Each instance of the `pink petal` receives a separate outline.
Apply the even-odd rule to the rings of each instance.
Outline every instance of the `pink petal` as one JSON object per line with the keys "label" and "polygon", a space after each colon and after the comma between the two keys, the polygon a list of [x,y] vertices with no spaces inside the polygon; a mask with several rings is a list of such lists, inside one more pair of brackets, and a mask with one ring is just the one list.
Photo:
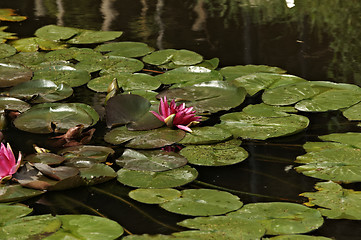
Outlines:
{"label": "pink petal", "polygon": [[182,125],[176,125],[176,127],[183,130],[188,132],[192,132],[192,131],[189,127]]}
{"label": "pink petal", "polygon": [[18,159],[16,165],[14,165],[11,169],[9,173],[12,175],[12,174],[16,173],[16,172],[20,166],[22,158],[22,156],[21,152],[19,152]]}
{"label": "pink petal", "polygon": [[163,123],[165,118],[157,113],[153,111],[150,111],[151,113],[161,121],[162,121]]}

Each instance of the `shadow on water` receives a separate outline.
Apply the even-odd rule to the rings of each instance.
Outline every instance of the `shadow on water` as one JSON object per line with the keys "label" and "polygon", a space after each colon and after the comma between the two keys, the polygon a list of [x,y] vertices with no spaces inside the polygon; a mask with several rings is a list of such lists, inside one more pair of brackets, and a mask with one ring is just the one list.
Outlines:
{"label": "shadow on water", "polygon": [[[158,49],[170,48],[194,50],[207,58],[219,57],[221,66],[248,64],[261,64],[282,67],[289,73],[311,80],[326,80],[360,84],[361,64],[361,46],[359,42],[361,31],[359,17],[361,2],[336,0],[327,1],[301,0],[295,1],[296,7],[287,8],[285,1],[199,0],[195,1],[157,0],[59,0],[55,1],[37,0],[0,1],[0,8],[15,8],[19,14],[28,16],[28,20],[21,23],[7,23],[10,32],[17,32],[20,37],[31,37],[36,29],[47,24],[53,24],[99,30],[120,30],[125,32],[121,40],[144,42]],[[338,112],[326,113],[306,114],[311,123],[309,128],[296,135],[263,141],[243,141],[242,146],[251,154],[247,160],[236,165],[223,167],[197,167],[199,174],[198,179],[184,188],[208,188],[225,189],[240,197],[244,203],[272,201],[302,202],[306,200],[298,196],[301,192],[312,191],[317,180],[297,173],[292,167],[297,156],[304,154],[302,146],[306,141],[317,141],[317,136],[335,132],[359,131],[354,123],[348,121]],[[157,205],[147,205],[136,202],[128,197],[130,188],[117,184],[116,180],[92,187],[82,188],[59,192],[49,193],[26,202],[35,209],[35,214],[50,213],[57,214],[80,213],[94,214],[108,217],[117,221],[131,233],[169,233],[183,229],[175,224],[186,217],[161,210]],[[361,234],[361,229],[358,221],[344,220],[326,220],[325,224],[313,234],[341,239],[358,239]],[[31,152],[32,144],[41,141],[46,142],[47,136],[36,136],[11,128],[4,133],[8,140],[15,148],[27,153]],[[86,88],[77,88],[76,99],[70,100],[91,104],[98,112],[102,113],[101,98]],[[101,143],[105,130],[104,123],[98,123],[96,141]],[[353,184],[353,188],[360,190],[360,184]]]}

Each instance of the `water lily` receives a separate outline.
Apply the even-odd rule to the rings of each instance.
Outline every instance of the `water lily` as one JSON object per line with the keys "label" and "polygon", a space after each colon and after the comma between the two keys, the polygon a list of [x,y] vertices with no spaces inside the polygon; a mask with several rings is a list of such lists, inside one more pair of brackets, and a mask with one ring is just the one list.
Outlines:
{"label": "water lily", "polygon": [[153,111],[149,111],[161,121],[165,123],[168,127],[172,127],[174,126],[178,128],[186,131],[191,132],[190,126],[193,124],[198,123],[201,118],[200,116],[196,116],[192,106],[187,108],[184,103],[179,105],[176,104],[174,99],[172,100],[170,104],[168,104],[166,96],[164,98],[160,100],[159,110],[159,114]]}
{"label": "water lily", "polygon": [[1,142],[0,153],[0,182],[10,178],[16,172],[20,165],[22,156],[20,152],[19,153],[17,162],[16,160],[12,150],[9,143],[8,142],[7,147],[2,143]]}

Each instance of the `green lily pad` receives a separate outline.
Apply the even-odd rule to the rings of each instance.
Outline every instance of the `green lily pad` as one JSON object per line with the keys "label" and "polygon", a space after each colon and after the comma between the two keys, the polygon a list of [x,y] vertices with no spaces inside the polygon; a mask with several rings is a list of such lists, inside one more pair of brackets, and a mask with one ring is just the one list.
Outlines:
{"label": "green lily pad", "polygon": [[80,48],[72,47],[65,49],[61,49],[49,52],[45,54],[45,59],[48,61],[59,61],[61,60],[66,61],[76,59],[74,60],[81,61],[93,58],[98,58],[102,57],[102,54],[92,49],[88,48]]}
{"label": "green lily pad", "polygon": [[343,114],[348,120],[353,121],[361,121],[361,103],[357,103],[359,104],[356,104],[343,111]]}
{"label": "green lily pad", "polygon": [[54,25],[46,25],[36,30],[35,35],[36,36],[40,38],[52,41],[66,40],[78,34],[79,30],[75,28],[66,27]]}
{"label": "green lily pad", "polygon": [[38,104],[27,111],[18,116],[14,121],[14,125],[19,129],[25,131],[35,133],[46,133],[57,132],[61,133],[65,132],[70,128],[75,126],[79,124],[83,124],[85,128],[94,125],[99,119],[99,117],[95,110],[89,106],[85,104],[77,103],[46,103],[42,104]]}
{"label": "green lily pad", "polygon": [[34,71],[34,70],[39,69],[44,67],[42,64],[46,61],[44,52],[20,52],[16,54],[3,60],[5,62],[17,64],[20,64]]}
{"label": "green lily pad", "polygon": [[141,171],[132,170],[126,169],[121,169],[117,172],[118,176],[117,180],[122,184],[134,187],[143,188],[169,188],[181,186],[191,182],[197,178],[198,174],[197,170],[187,165],[186,166],[166,171],[161,172]]}
{"label": "green lily pad", "polygon": [[168,99],[176,99],[176,101],[181,103],[183,102],[189,107],[194,107],[198,114],[208,114],[217,112],[223,110],[228,110],[241,104],[244,100],[247,93],[243,88],[239,88],[232,85],[227,82],[223,81],[212,81],[203,83],[197,84],[196,85],[182,88],[170,89],[162,92],[156,97],[161,98],[166,95]]}
{"label": "green lily pad", "polygon": [[189,228],[194,229],[198,229],[201,231],[185,231],[173,234],[176,236],[182,236],[186,237],[199,236],[200,238],[195,239],[229,239],[233,240],[240,239],[260,239],[265,233],[266,229],[261,223],[257,223],[250,221],[231,216],[210,216],[208,217],[198,217],[191,219],[187,219],[183,221],[178,223],[178,225]]}
{"label": "green lily pad", "polygon": [[33,164],[36,163],[41,163],[49,165],[58,165],[64,162],[65,158],[56,154],[50,153],[39,153],[35,154],[27,155],[25,158],[25,160]]}
{"label": "green lily pad", "polygon": [[59,229],[61,225],[61,221],[55,217],[48,215],[43,215],[31,216],[20,218],[10,221],[6,222],[6,224],[0,228],[0,236],[7,236],[7,239],[14,239],[21,240],[32,239],[36,239],[40,236],[45,236],[55,232]]}
{"label": "green lily pad", "polygon": [[74,44],[89,44],[100,43],[113,40],[120,37],[123,33],[122,31],[101,31],[85,30],[79,29],[79,34],[72,38],[68,40],[67,39],[67,43]]}
{"label": "green lily pad", "polygon": [[0,97],[0,111],[9,110],[13,110],[21,112],[23,112],[29,109],[30,109],[31,106],[27,103],[19,99],[11,97]]}
{"label": "green lily pad", "polygon": [[188,189],[182,191],[182,196],[173,200],[164,202],[160,204],[160,208],[161,207],[168,211],[179,214],[195,216],[205,216],[225,214],[225,213],[236,210],[242,207],[243,203],[239,199],[238,197],[227,192],[217,190],[207,189]]}
{"label": "green lily pad", "polygon": [[173,200],[174,199],[178,198],[181,196],[181,192],[175,189],[170,188],[167,188],[163,189],[136,189],[129,192],[129,197],[137,201],[148,204],[158,204]]}
{"label": "green lily pad", "polygon": [[0,215],[2,216],[0,220],[0,224],[1,226],[7,222],[13,220],[23,217],[31,213],[32,211],[32,209],[24,205],[20,204],[8,205],[10,204],[0,204]]}
{"label": "green lily pad", "polygon": [[285,74],[269,73],[265,73],[259,72],[261,73],[257,73],[251,74],[236,78],[234,80],[230,81],[236,86],[245,88],[248,94],[252,96],[259,92],[259,91],[284,85],[300,82],[302,82],[307,81],[299,77],[292,75]]}
{"label": "green lily pad", "polygon": [[216,143],[223,142],[232,138],[232,133],[227,130],[221,128],[215,127],[205,126],[207,127],[198,127],[192,128],[192,133],[187,133],[186,136],[178,143],[187,145],[188,144],[212,144]]}
{"label": "green lily pad", "polygon": [[14,64],[0,63],[0,87],[9,87],[14,86],[20,83],[25,82],[30,80],[33,74],[33,72],[29,69],[19,64]]}
{"label": "green lily pad", "polygon": [[197,53],[189,50],[183,49],[179,50],[178,50],[173,54],[172,61],[173,63],[177,65],[194,65],[199,63],[203,61],[203,57]]}
{"label": "green lily pad", "polygon": [[75,146],[66,148],[59,151],[58,154],[62,156],[65,160],[65,165],[69,166],[80,167],[89,167],[97,163],[105,162],[107,160],[108,156],[114,154],[115,152],[113,149],[108,147],[102,146],[81,145],[79,146]]}
{"label": "green lily pad", "polygon": [[28,38],[24,38],[12,41],[11,45],[16,48],[17,51],[22,52],[35,52],[39,50],[39,49],[48,51],[50,50],[63,49],[68,47],[68,45],[58,42],[50,41],[35,37],[32,37]]}
{"label": "green lily pad", "polygon": [[[38,190],[27,188],[25,188],[20,185],[16,184],[18,185],[0,185],[0,203],[7,202],[14,202],[23,201],[29,198],[31,198],[42,194],[46,192]],[[1,213],[2,219],[4,218],[5,214]]]}
{"label": "green lily pad", "polygon": [[229,130],[233,135],[235,137],[240,137],[246,139],[255,139],[264,140],[270,138],[290,135],[295,134],[303,130],[308,126],[309,122],[308,118],[303,116],[292,114],[282,117],[265,117],[249,115],[243,112],[235,112],[221,116],[221,123],[216,126]]}
{"label": "green lily pad", "polygon": [[87,185],[92,185],[102,183],[110,180],[116,177],[117,175],[115,171],[110,167],[104,164],[94,164],[89,167],[83,167],[79,169],[80,171],[80,176],[84,179],[85,179]]}
{"label": "green lily pad", "polygon": [[51,81],[47,80],[33,80],[27,82],[21,83],[13,87],[9,91],[9,95],[13,97],[31,99],[31,102],[34,103],[53,102],[62,100],[69,97],[73,94],[73,89],[65,84],[60,84],[58,85]]}
{"label": "green lily pad", "polygon": [[349,132],[345,133],[336,133],[320,136],[318,137],[322,140],[325,141],[329,141],[341,143],[346,144],[351,146],[356,147],[361,149],[361,133],[357,132]]}
{"label": "green lily pad", "polygon": [[3,27],[0,27],[0,43],[4,43],[8,40],[13,39],[11,40],[16,39],[17,39],[16,34],[14,33],[7,32],[3,31],[5,30],[9,27],[5,26],[1,26]]}
{"label": "green lily pad", "polygon": [[156,76],[157,79],[164,84],[177,84],[177,86],[190,86],[197,83],[212,81],[217,80],[222,80],[223,78],[221,74],[217,71],[208,69],[208,68],[192,66],[187,66],[189,67],[180,67],[162,74]]}
{"label": "green lily pad", "polygon": [[280,68],[263,65],[239,65],[235,66],[230,66],[224,67],[220,69],[221,74],[229,81],[233,80],[236,78],[251,74],[258,73],[276,73],[281,74],[286,72],[286,71]]}
{"label": "green lily pad", "polygon": [[108,127],[112,127],[118,125],[123,125],[131,122],[135,122],[149,112],[150,106],[150,102],[146,99],[140,96],[131,94],[121,94],[111,98],[107,101],[106,110],[106,122]]}
{"label": "green lily pad", "polygon": [[219,58],[211,58],[213,59],[205,60],[202,62],[194,66],[209,68],[208,69],[214,70],[218,68],[219,62],[220,61]]}
{"label": "green lily pad", "polygon": [[305,164],[295,168],[297,171],[309,176],[321,179],[328,180],[346,182],[361,182],[361,154],[360,149],[354,148],[347,146],[348,147],[339,148],[327,149],[320,151],[313,152],[309,152],[302,156],[298,156],[296,162]]}
{"label": "green lily pad", "polygon": [[176,130],[168,128],[162,128],[145,131],[130,131],[126,129],[128,128],[124,127],[119,127],[112,130],[105,135],[104,140],[109,143],[114,144],[125,144],[126,147],[140,149],[149,149],[158,148],[178,142],[185,137],[185,132],[181,130]]}
{"label": "green lily pad", "polygon": [[187,164],[187,159],[177,153],[171,152],[167,152],[162,150],[146,151],[137,151],[130,149],[126,149],[120,158],[116,160],[117,165],[127,169],[143,171],[164,171],[173,169],[181,167]]}
{"label": "green lily pad", "polygon": [[154,49],[150,47],[146,44],[141,42],[114,42],[112,43],[108,43],[100,45],[95,48],[96,51],[103,52],[108,52],[107,56],[108,55],[120,56],[127,57],[141,57],[146,55],[154,51]]}
{"label": "green lily pad", "polygon": [[0,46],[0,58],[4,58],[9,57],[13,55],[17,52],[15,48],[10,45],[3,43],[1,43]]}
{"label": "green lily pad", "polygon": [[147,234],[138,235],[132,234],[134,235],[128,235],[121,239],[126,240],[189,240],[189,238],[184,238],[176,237],[171,235],[155,234],[151,234],[153,235]]}
{"label": "green lily pad", "polygon": [[43,79],[52,81],[56,84],[61,84],[61,83],[69,85],[71,87],[77,87],[87,83],[91,78],[90,74],[87,71],[83,70],[79,70],[75,68],[68,66],[55,66],[51,67],[46,67],[42,69],[38,70],[34,72],[33,80]]}
{"label": "green lily pad", "polygon": [[262,103],[261,104],[249,105],[245,107],[242,111],[247,114],[250,115],[258,117],[280,117],[287,116],[291,115],[288,113],[293,112],[297,112],[297,111],[294,107],[280,106],[273,106]]}
{"label": "green lily pad", "polygon": [[159,50],[152,53],[144,57],[143,58],[142,60],[146,63],[154,65],[161,65],[170,62],[173,56],[177,51],[178,50],[172,49],[166,49],[162,50]]}
{"label": "green lily pad", "polygon": [[305,205],[312,206],[318,205],[318,209],[322,214],[328,218],[335,219],[342,219],[361,220],[361,211],[359,207],[361,200],[361,191],[355,191],[351,189],[344,189],[338,184],[331,181],[326,182],[322,182],[316,183],[315,187],[319,192],[306,192],[299,195],[309,198],[309,202]]}
{"label": "green lily pad", "polygon": [[188,146],[184,148],[180,151],[180,154],[188,159],[189,163],[197,165],[208,166],[223,166],[235,164],[244,161],[248,156],[248,152],[240,146],[241,142],[240,140],[235,139],[230,141],[222,143],[211,145],[206,145]]}
{"label": "green lily pad", "polygon": [[299,235],[298,234],[294,235],[282,235],[269,238],[265,239],[266,240],[332,240],[332,238],[330,238],[319,236],[300,235]]}
{"label": "green lily pad", "polygon": [[24,16],[17,15],[13,9],[8,9],[9,8],[5,9],[0,9],[0,21],[6,21],[17,22],[26,20],[27,18],[28,17]]}
{"label": "green lily pad", "polygon": [[228,216],[235,217],[245,220],[252,221],[256,224],[261,223],[266,229],[266,234],[268,235],[289,234],[306,233],[319,228],[323,223],[323,219],[321,213],[317,210],[299,204],[283,202],[269,202],[267,203],[253,203],[245,205],[239,210],[228,214]]}
{"label": "green lily pad", "polygon": [[62,225],[59,231],[44,239],[48,240],[69,239],[79,239],[96,240],[100,239],[105,240],[110,240],[117,239],[122,235],[124,231],[122,227],[116,222],[112,220],[105,218],[96,216],[88,215],[58,215],[55,217],[61,221]]}
{"label": "green lily pad", "polygon": [[179,50],[171,49],[164,49],[166,50],[162,50],[156,51],[148,55],[143,58],[143,61],[149,64],[156,65],[158,65],[169,64],[169,63],[180,66],[194,65],[202,62],[203,61],[203,57],[197,53],[192,51],[183,49]]}

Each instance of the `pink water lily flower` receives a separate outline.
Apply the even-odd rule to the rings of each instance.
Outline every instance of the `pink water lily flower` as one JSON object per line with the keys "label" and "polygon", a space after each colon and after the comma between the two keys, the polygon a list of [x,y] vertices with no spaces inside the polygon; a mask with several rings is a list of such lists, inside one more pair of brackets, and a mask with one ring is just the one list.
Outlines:
{"label": "pink water lily flower", "polygon": [[2,143],[1,142],[0,153],[0,182],[7,179],[11,178],[11,177],[18,169],[20,165],[22,156],[20,152],[19,153],[18,160],[16,161],[15,157],[9,143],[8,142],[7,147]]}
{"label": "pink water lily flower", "polygon": [[192,132],[193,131],[189,128],[193,124],[198,123],[201,118],[200,116],[195,116],[195,112],[192,107],[187,108],[184,103],[180,105],[176,104],[174,99],[172,100],[170,104],[168,104],[166,96],[164,96],[164,98],[160,100],[159,110],[159,114],[153,111],[149,111],[161,121],[165,123],[168,127],[172,127],[174,126],[180,129],[184,130],[188,132]]}

